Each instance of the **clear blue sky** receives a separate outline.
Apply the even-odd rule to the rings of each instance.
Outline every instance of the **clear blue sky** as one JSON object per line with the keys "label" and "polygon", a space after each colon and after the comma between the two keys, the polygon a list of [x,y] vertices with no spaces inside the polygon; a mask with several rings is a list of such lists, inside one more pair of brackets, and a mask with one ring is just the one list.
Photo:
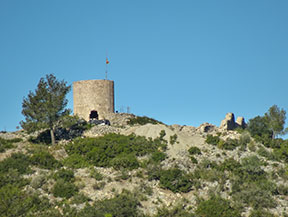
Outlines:
{"label": "clear blue sky", "polygon": [[[219,125],[227,112],[234,112],[235,116],[244,116],[246,120],[265,113],[271,105],[276,104],[281,108],[288,109],[287,95],[288,91],[288,0],[282,0],[196,0],[179,1],[159,0],[120,0],[77,0],[41,0],[0,0],[0,91],[1,95],[0,118],[0,130],[13,131],[23,118],[21,114],[23,97],[27,95],[30,90],[34,91],[40,78],[52,72],[57,78],[66,80],[71,85],[73,81],[93,79],[103,79],[105,75],[105,58],[107,50],[110,62],[109,69],[109,79],[115,80],[116,109],[129,106],[133,114],[150,116],[169,124],[175,123],[196,126],[204,122]],[[68,94],[69,107],[73,108],[72,92]]]}

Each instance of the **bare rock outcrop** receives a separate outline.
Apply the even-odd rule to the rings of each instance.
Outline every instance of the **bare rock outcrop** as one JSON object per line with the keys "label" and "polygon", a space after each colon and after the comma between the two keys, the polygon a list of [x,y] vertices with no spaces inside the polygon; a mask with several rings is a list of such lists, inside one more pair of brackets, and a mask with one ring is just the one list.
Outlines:
{"label": "bare rock outcrop", "polygon": [[216,130],[217,127],[216,126],[209,123],[204,123],[200,125],[197,129],[199,132],[204,133],[210,133]]}
{"label": "bare rock outcrop", "polygon": [[104,117],[110,121],[111,126],[126,126],[128,122],[130,119],[131,118],[135,118],[135,115],[126,113],[112,113],[108,114]]}
{"label": "bare rock outcrop", "polygon": [[244,117],[237,117],[236,122],[237,127],[240,127],[244,129],[244,127],[245,129],[247,125],[246,125]]}
{"label": "bare rock outcrop", "polygon": [[220,129],[227,130],[233,130],[238,127],[240,127],[244,129],[246,126],[246,125],[245,121],[243,117],[237,117],[236,123],[235,121],[235,117],[233,113],[227,113],[224,120],[221,121]]}
{"label": "bare rock outcrop", "polygon": [[220,128],[226,130],[231,130],[235,129],[236,125],[235,121],[235,117],[233,113],[227,113],[224,120],[221,121],[221,123]]}
{"label": "bare rock outcrop", "polygon": [[119,128],[118,128],[111,126],[104,125],[104,126],[97,125],[97,126],[92,127],[90,130],[86,131],[85,131],[83,135],[86,137],[97,137],[105,135],[111,133],[119,133]]}

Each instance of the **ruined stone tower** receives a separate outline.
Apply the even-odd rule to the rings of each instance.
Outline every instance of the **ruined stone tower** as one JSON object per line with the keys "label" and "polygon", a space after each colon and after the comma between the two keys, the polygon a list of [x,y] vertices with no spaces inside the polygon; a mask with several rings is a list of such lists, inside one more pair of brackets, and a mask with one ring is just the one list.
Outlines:
{"label": "ruined stone tower", "polygon": [[80,81],[73,82],[73,103],[74,115],[78,115],[79,117],[84,119],[87,121],[94,118],[99,119],[105,119],[105,116],[110,113],[114,113],[114,81],[108,80],[84,80]]}

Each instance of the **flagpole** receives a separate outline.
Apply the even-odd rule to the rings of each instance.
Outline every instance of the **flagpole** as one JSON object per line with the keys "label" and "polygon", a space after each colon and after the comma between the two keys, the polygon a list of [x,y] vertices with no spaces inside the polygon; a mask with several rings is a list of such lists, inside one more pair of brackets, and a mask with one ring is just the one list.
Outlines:
{"label": "flagpole", "polygon": [[[107,80],[107,79],[108,75],[107,77],[108,71],[108,64],[106,63],[105,77],[105,80]],[[107,58],[106,57],[106,59],[107,59]]]}
{"label": "flagpole", "polygon": [[106,67],[105,76],[105,80],[108,80],[108,67],[109,61],[106,53]]}

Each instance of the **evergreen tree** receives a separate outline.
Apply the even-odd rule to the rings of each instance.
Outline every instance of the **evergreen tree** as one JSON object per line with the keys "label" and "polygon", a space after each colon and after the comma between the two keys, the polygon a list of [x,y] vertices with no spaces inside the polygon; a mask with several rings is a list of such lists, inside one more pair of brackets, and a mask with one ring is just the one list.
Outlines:
{"label": "evergreen tree", "polygon": [[274,106],[270,107],[268,113],[265,113],[265,117],[267,118],[269,125],[270,130],[273,132],[272,137],[273,138],[274,138],[278,135],[284,134],[284,128],[286,116],[286,112],[284,109],[280,109],[277,105],[272,105]]}
{"label": "evergreen tree", "polygon": [[24,98],[22,105],[22,113],[25,117],[25,121],[20,122],[22,128],[30,132],[32,132],[41,129],[49,128],[50,130],[51,140],[52,144],[55,144],[55,140],[54,131],[57,123],[60,118],[68,114],[70,112],[65,108],[67,104],[66,94],[71,90],[71,85],[67,86],[67,82],[63,81],[58,81],[53,74],[48,74],[50,75],[46,75],[46,80],[45,78],[41,78],[37,86],[35,92],[30,91],[27,98]]}
{"label": "evergreen tree", "polygon": [[263,137],[267,136],[268,138],[272,138],[272,135],[273,133],[269,127],[269,121],[267,117],[265,116],[257,116],[249,120],[248,126],[247,129],[253,137],[257,136],[259,137]]}
{"label": "evergreen tree", "polygon": [[280,109],[277,105],[272,105],[269,109],[267,113],[266,112],[264,116],[258,116],[252,119],[250,119],[248,125],[247,130],[250,132],[251,136],[261,138],[267,138],[274,139],[278,135],[283,135],[287,133],[288,129],[284,129],[285,122],[286,118],[286,112],[284,109]]}

